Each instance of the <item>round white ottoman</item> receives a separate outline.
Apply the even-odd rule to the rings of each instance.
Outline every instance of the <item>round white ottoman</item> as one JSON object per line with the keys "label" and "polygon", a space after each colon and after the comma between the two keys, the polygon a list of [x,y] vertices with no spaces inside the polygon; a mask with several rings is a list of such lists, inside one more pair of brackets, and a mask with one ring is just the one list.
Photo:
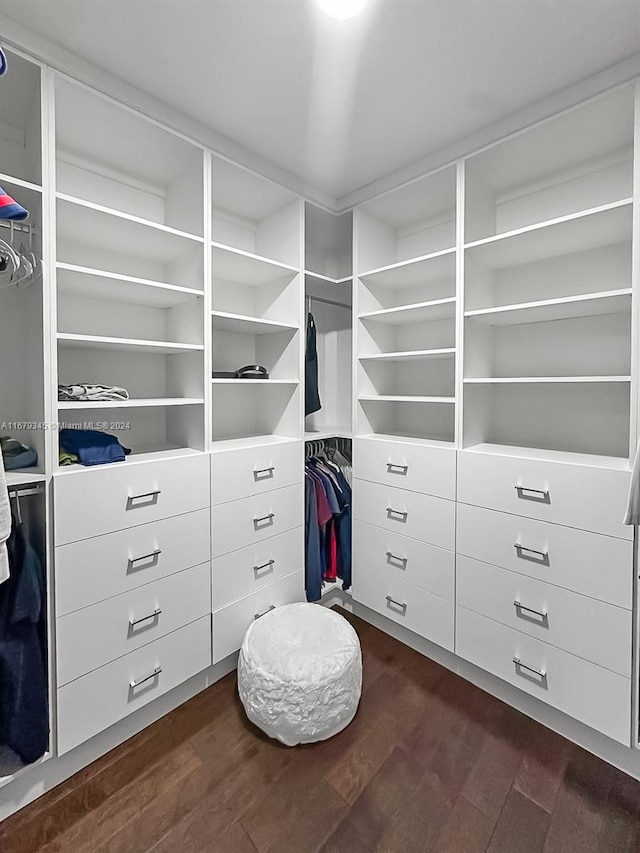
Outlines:
{"label": "round white ottoman", "polygon": [[256,620],[249,628],[244,638],[238,662],[238,691],[248,718],[268,735],[290,746],[327,739],[344,729],[353,719],[361,696],[362,670],[360,644],[356,633],[347,620],[335,612],[317,604],[298,603],[275,608]]}

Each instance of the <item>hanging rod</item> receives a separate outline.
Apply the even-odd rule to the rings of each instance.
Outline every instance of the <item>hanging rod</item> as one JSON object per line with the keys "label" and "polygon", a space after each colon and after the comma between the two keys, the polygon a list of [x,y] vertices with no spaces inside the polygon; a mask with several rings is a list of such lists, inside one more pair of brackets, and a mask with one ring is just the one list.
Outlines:
{"label": "hanging rod", "polygon": [[352,306],[346,303],[310,295],[307,298],[309,303],[316,302],[342,307],[347,309],[352,310]]}
{"label": "hanging rod", "polygon": [[20,222],[18,221],[0,220],[0,227],[13,230],[14,232],[32,234],[30,235],[35,235],[36,231],[34,225],[30,223]]}
{"label": "hanging rod", "polygon": [[10,498],[16,498],[34,495],[41,495],[44,491],[44,484],[26,484],[22,485],[14,485],[8,486],[8,493]]}

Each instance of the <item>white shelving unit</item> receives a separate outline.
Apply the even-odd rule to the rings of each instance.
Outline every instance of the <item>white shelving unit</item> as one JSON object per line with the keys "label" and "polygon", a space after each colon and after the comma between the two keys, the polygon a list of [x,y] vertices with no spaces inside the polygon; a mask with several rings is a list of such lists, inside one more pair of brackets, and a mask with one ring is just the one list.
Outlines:
{"label": "white shelving unit", "polygon": [[356,213],[357,281],[357,379],[356,434],[384,434],[424,440],[455,441],[456,375],[457,342],[456,337],[456,169],[449,167],[359,206]]}

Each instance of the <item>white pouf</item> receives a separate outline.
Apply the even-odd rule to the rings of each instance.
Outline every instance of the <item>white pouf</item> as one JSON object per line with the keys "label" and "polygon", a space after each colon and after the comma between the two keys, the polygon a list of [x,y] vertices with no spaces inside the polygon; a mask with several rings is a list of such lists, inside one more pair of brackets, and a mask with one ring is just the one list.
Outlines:
{"label": "white pouf", "polygon": [[335,612],[317,604],[298,603],[275,608],[256,620],[249,628],[244,638],[238,662],[238,690],[248,718],[268,735],[290,746],[327,739],[344,729],[353,719],[360,701],[362,681],[362,664],[359,638],[349,622]]}

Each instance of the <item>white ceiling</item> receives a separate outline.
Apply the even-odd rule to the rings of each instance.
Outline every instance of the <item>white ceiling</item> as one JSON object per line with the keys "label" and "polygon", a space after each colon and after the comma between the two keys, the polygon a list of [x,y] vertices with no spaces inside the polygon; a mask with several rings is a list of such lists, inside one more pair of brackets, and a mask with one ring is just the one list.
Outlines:
{"label": "white ceiling", "polygon": [[0,33],[3,13],[208,126],[337,199],[458,139],[640,50],[640,3],[636,0],[373,0],[363,15],[343,23],[328,18],[317,8],[316,0],[0,0]]}

